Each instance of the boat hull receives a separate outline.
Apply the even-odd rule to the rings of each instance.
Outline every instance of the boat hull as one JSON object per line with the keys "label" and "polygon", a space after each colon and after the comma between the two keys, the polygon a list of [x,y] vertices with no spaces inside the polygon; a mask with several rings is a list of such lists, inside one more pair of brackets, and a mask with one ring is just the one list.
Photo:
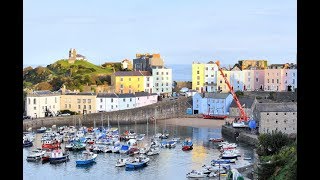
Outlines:
{"label": "boat hull", "polygon": [[55,158],[51,158],[50,156],[49,160],[50,164],[55,164],[65,162],[69,160],[69,155],[63,155],[65,156]]}
{"label": "boat hull", "polygon": [[92,158],[94,159],[86,160],[78,160],[76,161],[76,165],[85,165],[90,164],[96,161],[94,160],[97,158]]}
{"label": "boat hull", "polygon": [[227,118],[227,116],[225,115],[211,115],[203,114],[203,119],[219,119],[223,120]]}

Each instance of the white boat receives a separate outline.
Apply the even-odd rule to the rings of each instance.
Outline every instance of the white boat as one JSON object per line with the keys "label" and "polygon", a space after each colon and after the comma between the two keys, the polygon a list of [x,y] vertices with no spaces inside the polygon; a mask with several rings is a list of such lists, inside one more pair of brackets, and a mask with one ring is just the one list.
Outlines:
{"label": "white boat", "polygon": [[29,161],[36,161],[41,160],[41,159],[44,155],[46,151],[44,151],[38,148],[39,149],[32,150],[30,154],[31,155],[28,155],[26,160]]}
{"label": "white boat", "polygon": [[187,178],[202,178],[207,177],[207,174],[205,174],[201,171],[192,170],[192,171],[186,174]]}
{"label": "white boat", "polygon": [[145,146],[146,147],[140,148],[140,149],[139,153],[142,154],[146,154],[150,149],[150,145],[149,147],[147,143]]}
{"label": "white boat", "polygon": [[131,161],[130,160],[129,158],[121,158],[119,159],[118,159],[115,166],[117,167],[121,167],[125,166],[126,163]]}
{"label": "white boat", "polygon": [[240,128],[249,127],[247,123],[246,125],[246,123],[242,121],[243,122],[233,122],[232,125],[234,128]]}
{"label": "white boat", "polygon": [[151,160],[150,159],[144,155],[140,154],[142,155],[137,156],[135,159],[135,161],[139,161],[139,160],[144,162],[147,163]]}
{"label": "white boat", "polygon": [[144,139],[145,135],[143,134],[139,134],[136,138],[137,141],[142,141]]}
{"label": "white boat", "polygon": [[171,141],[178,142],[180,141],[180,138],[178,137],[174,138],[173,137]]}
{"label": "white boat", "polygon": [[111,148],[111,149],[113,153],[120,153],[121,145],[116,145]]}
{"label": "white boat", "polygon": [[148,156],[155,155],[160,153],[160,148],[158,147],[154,147],[150,148],[150,149],[147,153]]}

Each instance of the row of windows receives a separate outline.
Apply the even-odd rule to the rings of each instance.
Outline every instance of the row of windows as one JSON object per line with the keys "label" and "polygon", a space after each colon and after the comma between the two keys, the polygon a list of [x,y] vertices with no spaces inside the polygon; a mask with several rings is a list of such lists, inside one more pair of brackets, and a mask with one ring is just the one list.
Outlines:
{"label": "row of windows", "polygon": [[[288,73],[286,72],[285,76],[288,76]],[[292,76],[295,76],[295,73],[293,73]],[[277,76],[279,76],[279,73],[277,73]],[[269,76],[269,73],[266,74]],[[271,74],[274,75],[274,73]]]}
{"label": "row of windows", "polygon": [[[114,109],[114,106],[113,105],[109,106],[112,108],[110,109]],[[104,108],[102,107],[104,106],[100,105],[100,109]],[[128,107],[131,105],[127,104],[127,108]],[[115,105],[115,109],[116,108],[119,106]],[[133,107],[135,107],[135,104],[133,104]]]}
{"label": "row of windows", "polygon": [[[88,105],[88,109],[90,110],[91,109],[91,105]],[[78,105],[78,109],[81,109],[81,105]],[[83,105],[83,109],[86,109],[86,105]],[[70,107],[71,107],[71,106],[70,105]]]}
{"label": "row of windows", "polygon": [[[279,121],[277,120],[275,120],[275,122],[277,125]],[[284,123],[287,123],[288,121],[289,120],[284,120]],[[267,119],[267,122],[269,122],[269,119]],[[292,122],[296,121],[294,120],[293,118]]]}
{"label": "row of windows", "polygon": [[[269,128],[266,129],[265,127],[263,131],[267,133],[269,133]],[[289,128],[285,127],[282,129],[286,131],[288,129],[289,131]],[[274,129],[277,131],[278,131],[278,128]],[[295,130],[294,126],[292,129],[293,130]],[[281,130],[281,129],[280,128],[280,130]]]}
{"label": "row of windows", "polygon": [[[91,99],[82,99],[82,102],[85,103],[87,103],[85,102],[91,103]],[[77,103],[81,103],[81,99],[77,99]]]}
{"label": "row of windows", "polygon": [[[285,112],[284,111],[283,115],[287,115],[289,113]],[[276,112],[276,116],[277,115],[280,113]],[[291,113],[294,115],[295,115],[295,112]],[[266,114],[269,115],[269,113]]]}
{"label": "row of windows", "polygon": [[[155,87],[158,87],[159,85],[159,83],[155,83]],[[169,83],[166,83],[166,86],[169,86]],[[161,85],[162,86],[164,86],[163,82]]]}
{"label": "row of windows", "polygon": [[[156,88],[156,91],[159,91],[159,88]],[[161,91],[164,92],[164,88],[163,87]],[[166,88],[166,93],[168,90],[168,88]]]}
{"label": "row of windows", "polygon": [[[169,77],[166,77],[166,80],[169,80]],[[161,80],[164,80],[164,77],[162,77]],[[156,79],[157,80],[159,80],[158,76]]]}
{"label": "row of windows", "polygon": [[[42,109],[45,110],[47,108],[51,109],[51,104],[50,106],[46,107],[48,106],[42,106]],[[55,105],[53,105],[53,109],[55,109]]]}
{"label": "row of windows", "polygon": [[[88,114],[91,114],[91,111],[88,111]],[[81,114],[81,111],[78,111],[79,114]]]}
{"label": "row of windows", "polygon": [[[124,88],[124,85],[122,84],[120,84],[120,88]],[[137,88],[140,88],[140,84],[138,84]],[[132,88],[131,84],[130,86],[129,84],[129,88]]]}
{"label": "row of windows", "polygon": [[[30,106],[31,102],[30,98],[28,98],[28,99],[28,103]],[[36,98],[33,99],[33,104],[36,104]],[[55,103],[57,103],[57,97],[55,97]],[[45,104],[47,104],[47,98],[45,98]]]}
{"label": "row of windows", "polygon": [[[156,72],[156,75],[159,75],[159,72]],[[161,72],[161,75],[164,75],[164,72]],[[169,75],[169,72],[166,72],[166,75]]]}

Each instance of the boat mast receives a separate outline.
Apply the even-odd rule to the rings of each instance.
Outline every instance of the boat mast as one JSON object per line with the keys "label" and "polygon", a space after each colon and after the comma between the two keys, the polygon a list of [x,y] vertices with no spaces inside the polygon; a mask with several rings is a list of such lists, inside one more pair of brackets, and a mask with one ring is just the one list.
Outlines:
{"label": "boat mast", "polygon": [[109,118],[109,114],[108,117],[108,129],[110,127]]}
{"label": "boat mast", "polygon": [[148,123],[149,125],[148,120],[148,113],[147,116],[147,138],[148,136]]}
{"label": "boat mast", "polygon": [[101,112],[101,123],[103,128],[103,116],[102,118],[103,114]]}

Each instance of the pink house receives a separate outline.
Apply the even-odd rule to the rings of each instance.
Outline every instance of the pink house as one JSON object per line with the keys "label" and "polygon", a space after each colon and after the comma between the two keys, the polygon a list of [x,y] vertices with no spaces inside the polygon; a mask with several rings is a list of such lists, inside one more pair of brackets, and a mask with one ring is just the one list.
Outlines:
{"label": "pink house", "polygon": [[284,69],[267,69],[265,70],[264,85],[264,90],[267,91],[285,91],[285,87],[283,81],[283,77]]}
{"label": "pink house", "polygon": [[258,90],[259,89],[264,90],[265,76],[265,71],[267,70],[254,70],[254,90]]}
{"label": "pink house", "polygon": [[155,93],[151,94],[147,92],[137,92],[135,93],[136,101],[136,107],[140,107],[145,106],[156,103],[157,101],[158,95]]}

